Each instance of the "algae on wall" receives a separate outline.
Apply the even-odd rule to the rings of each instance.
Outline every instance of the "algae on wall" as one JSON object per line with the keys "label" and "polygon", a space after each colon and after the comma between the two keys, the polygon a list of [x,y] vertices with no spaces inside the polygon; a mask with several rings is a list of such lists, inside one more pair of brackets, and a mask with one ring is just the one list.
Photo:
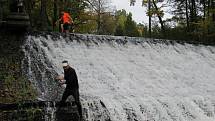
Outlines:
{"label": "algae on wall", "polygon": [[11,103],[28,100],[34,100],[36,96],[36,92],[29,81],[23,76],[21,66],[22,59],[24,55],[22,51],[21,47],[24,41],[24,34],[22,33],[4,31],[0,31],[0,103]]}
{"label": "algae on wall", "polygon": [[2,120],[0,121],[45,121],[44,117],[44,113],[45,114],[43,109],[37,108],[31,108],[29,109],[24,109],[12,110],[0,111],[0,117]]}

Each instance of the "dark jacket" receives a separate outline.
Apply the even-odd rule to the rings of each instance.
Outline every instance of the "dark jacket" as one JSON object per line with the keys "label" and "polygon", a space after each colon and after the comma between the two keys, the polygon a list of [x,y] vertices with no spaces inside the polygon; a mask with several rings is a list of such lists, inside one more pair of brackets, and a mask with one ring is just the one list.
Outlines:
{"label": "dark jacket", "polygon": [[69,68],[65,70],[64,68],[64,77],[66,81],[66,85],[67,83],[66,89],[70,89],[68,90],[73,89],[78,89],[79,87],[78,83],[78,79],[75,71],[73,68],[69,67]]}

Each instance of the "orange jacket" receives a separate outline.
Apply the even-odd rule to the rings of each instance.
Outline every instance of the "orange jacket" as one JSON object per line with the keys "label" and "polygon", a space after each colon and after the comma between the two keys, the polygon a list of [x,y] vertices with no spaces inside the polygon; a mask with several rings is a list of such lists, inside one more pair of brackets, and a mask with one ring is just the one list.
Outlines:
{"label": "orange jacket", "polygon": [[63,17],[62,15],[61,19],[63,23],[63,24],[67,23],[71,24],[71,20],[72,21],[70,16],[69,13],[64,12]]}

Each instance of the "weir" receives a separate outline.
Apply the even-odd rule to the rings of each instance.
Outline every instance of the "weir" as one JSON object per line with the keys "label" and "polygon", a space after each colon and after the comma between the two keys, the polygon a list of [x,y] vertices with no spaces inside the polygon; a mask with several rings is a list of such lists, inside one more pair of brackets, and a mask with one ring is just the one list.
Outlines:
{"label": "weir", "polygon": [[215,46],[196,45],[163,40],[153,40],[142,38],[119,37],[98,35],[93,35],[71,34],[66,35],[54,33],[37,33],[26,36],[26,41],[22,48],[25,53],[25,58],[23,61],[23,72],[33,84],[39,93],[38,100],[43,101],[59,101],[62,95],[63,88],[58,86],[54,78],[57,74],[62,74],[63,70],[60,63],[64,60],[68,60],[71,66],[75,68],[78,76],[80,89],[80,96],[85,120],[90,121],[170,121],[215,121],[215,115]]}

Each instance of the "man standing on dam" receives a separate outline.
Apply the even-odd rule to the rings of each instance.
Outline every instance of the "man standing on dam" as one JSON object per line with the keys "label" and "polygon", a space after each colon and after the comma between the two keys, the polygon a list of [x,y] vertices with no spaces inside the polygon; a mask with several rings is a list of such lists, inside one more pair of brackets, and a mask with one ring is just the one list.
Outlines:
{"label": "man standing on dam", "polygon": [[[79,97],[79,87],[77,75],[75,71],[72,67],[69,66],[68,61],[63,61],[62,63],[64,71],[64,77],[59,75],[59,76],[56,77],[57,80],[59,80],[60,84],[66,84],[66,87],[61,100],[60,103],[60,104],[64,104],[65,103],[67,98],[68,98],[68,96],[72,95],[74,97],[76,105],[77,105],[79,114],[80,115],[80,119],[82,119],[82,109]],[[67,81],[62,81],[65,80]]]}
{"label": "man standing on dam", "polygon": [[69,33],[70,28],[72,28],[72,32],[73,31],[73,27],[74,23],[72,18],[68,12],[62,11],[61,14],[60,20],[59,18],[55,23],[56,26],[58,22],[61,22],[61,32]]}

